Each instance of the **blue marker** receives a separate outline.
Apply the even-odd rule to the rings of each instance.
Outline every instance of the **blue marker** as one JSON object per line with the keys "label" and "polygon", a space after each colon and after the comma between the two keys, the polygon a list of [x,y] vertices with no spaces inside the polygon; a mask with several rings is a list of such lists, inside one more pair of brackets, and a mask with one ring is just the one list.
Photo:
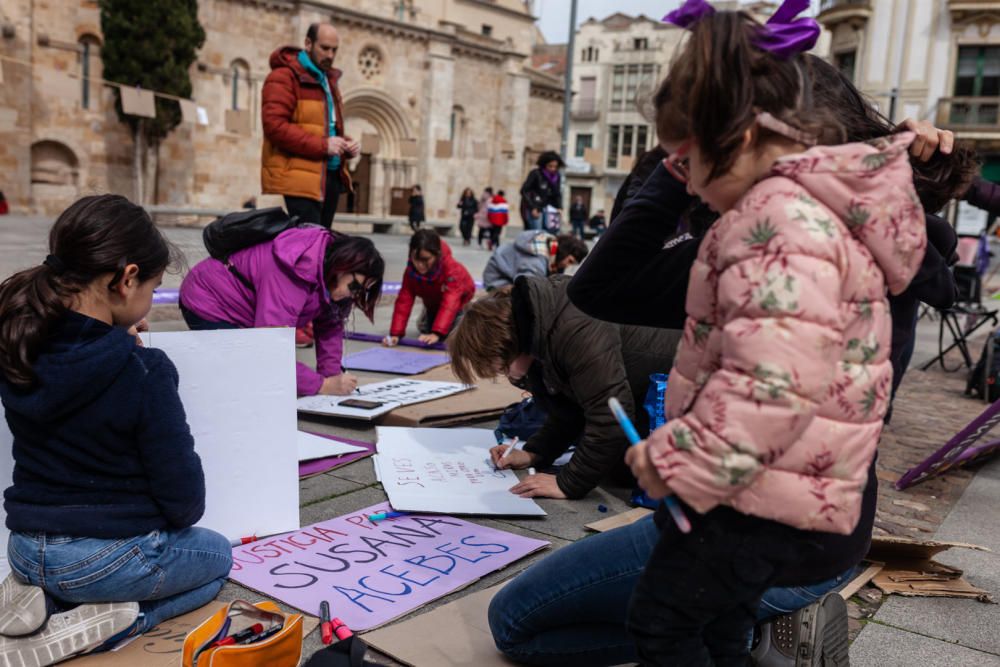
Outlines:
{"label": "blue marker", "polygon": [[[624,432],[631,445],[639,443],[641,439],[633,424],[616,397],[611,397],[608,401],[608,405]],[[667,508],[679,530],[685,534],[691,532],[691,525],[677,501],[673,496],[667,496],[664,500]]]}
{"label": "blue marker", "polygon": [[372,523],[383,520],[407,516],[407,512],[387,511],[369,515],[368,518]]}

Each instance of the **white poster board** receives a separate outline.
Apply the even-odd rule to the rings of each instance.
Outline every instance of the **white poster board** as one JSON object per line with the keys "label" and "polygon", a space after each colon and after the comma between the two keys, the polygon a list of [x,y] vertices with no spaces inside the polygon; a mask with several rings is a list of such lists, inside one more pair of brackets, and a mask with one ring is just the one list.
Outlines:
{"label": "white poster board", "polygon": [[533,500],[516,496],[508,490],[519,482],[515,472],[508,470],[495,470],[490,460],[489,449],[497,443],[491,430],[470,428],[448,429],[392,427],[378,427],[375,461],[376,473],[394,510],[403,511],[474,515],[538,516],[547,514]]}
{"label": "white poster board", "polygon": [[297,436],[298,462],[341,456],[352,453],[369,451],[363,447],[352,445],[309,433],[298,431]]}
{"label": "white poster board", "polygon": [[986,230],[988,225],[989,213],[982,209],[978,208],[967,202],[959,200],[957,203],[957,211],[955,225],[955,230],[958,235],[963,236],[978,236]]}
{"label": "white poster board", "polygon": [[[348,396],[338,396],[318,395],[299,398],[297,406],[299,411],[305,413],[370,421],[399,407],[434,400],[472,389],[472,386],[459,383],[399,378],[360,386],[357,392]],[[379,403],[377,407],[369,408],[352,407],[343,404],[358,400]]]}
{"label": "white poster board", "polygon": [[177,368],[180,380],[180,394],[205,473],[207,494],[205,514],[198,525],[214,529],[233,540],[252,535],[262,536],[299,529],[299,522],[296,393],[294,331],[289,328],[144,333],[145,344],[165,351]]}

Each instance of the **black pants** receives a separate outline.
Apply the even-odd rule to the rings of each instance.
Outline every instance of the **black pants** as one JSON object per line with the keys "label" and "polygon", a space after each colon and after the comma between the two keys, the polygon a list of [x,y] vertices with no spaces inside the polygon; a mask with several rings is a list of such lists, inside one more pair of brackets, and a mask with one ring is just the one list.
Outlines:
{"label": "black pants", "polygon": [[341,190],[340,174],[339,170],[327,170],[326,177],[325,195],[323,201],[319,201],[304,197],[284,196],[286,210],[290,216],[298,216],[301,221],[318,224],[330,229],[337,207]]}
{"label": "black pants", "polygon": [[474,224],[474,218],[471,216],[463,216],[460,221],[460,230],[462,238],[466,242],[470,242],[472,237],[472,231]]}
{"label": "black pants", "polygon": [[479,227],[478,236],[478,243],[481,247],[484,239],[484,238],[492,240],[492,227],[487,228],[483,227]]}
{"label": "black pants", "polygon": [[747,637],[753,626],[762,594],[781,575],[782,569],[815,553],[814,533],[796,530],[786,525],[741,514],[727,507],[720,507],[702,516],[685,506],[686,513],[693,523],[693,531],[685,536],[668,520],[662,524],[660,538],[632,595],[627,623],[643,665],[690,667],[746,667],[749,659]]}

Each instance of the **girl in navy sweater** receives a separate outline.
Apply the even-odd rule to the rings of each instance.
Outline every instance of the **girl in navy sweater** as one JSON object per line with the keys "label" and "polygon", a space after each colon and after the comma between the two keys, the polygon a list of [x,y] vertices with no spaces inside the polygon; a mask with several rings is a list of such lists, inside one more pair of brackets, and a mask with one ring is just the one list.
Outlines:
{"label": "girl in navy sweater", "polygon": [[142,208],[117,195],[84,197],[61,214],[50,232],[48,256],[41,265],[15,274],[0,285],[0,397],[13,438],[14,481],[4,494],[10,538],[8,556],[12,572],[0,586],[0,654],[14,665],[48,665],[76,654],[108,648],[127,636],[144,632],[162,621],[204,605],[216,597],[231,567],[231,548],[225,536],[193,525],[204,512],[205,489],[203,472],[178,393],[178,371],[162,351],[139,346],[134,329],[151,308],[153,292],[175,253]]}

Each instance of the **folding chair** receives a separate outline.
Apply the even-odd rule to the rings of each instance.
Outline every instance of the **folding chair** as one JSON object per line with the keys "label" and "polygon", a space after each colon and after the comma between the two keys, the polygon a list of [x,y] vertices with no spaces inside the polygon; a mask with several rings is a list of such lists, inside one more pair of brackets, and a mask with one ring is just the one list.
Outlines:
{"label": "folding chair", "polygon": [[[986,308],[981,302],[982,276],[989,264],[988,246],[985,235],[960,237],[958,251],[960,261],[952,268],[958,291],[958,299],[951,308],[939,310],[941,317],[939,327],[939,354],[921,366],[921,370],[927,370],[938,361],[945,372],[953,372],[962,369],[961,363],[953,368],[948,368],[945,363],[945,357],[951,350],[958,348],[962,355],[965,366],[971,369],[974,364],[968,345],[969,338],[979,329],[987,323],[998,324],[998,311]],[[945,332],[946,328],[953,341],[945,348]]]}

